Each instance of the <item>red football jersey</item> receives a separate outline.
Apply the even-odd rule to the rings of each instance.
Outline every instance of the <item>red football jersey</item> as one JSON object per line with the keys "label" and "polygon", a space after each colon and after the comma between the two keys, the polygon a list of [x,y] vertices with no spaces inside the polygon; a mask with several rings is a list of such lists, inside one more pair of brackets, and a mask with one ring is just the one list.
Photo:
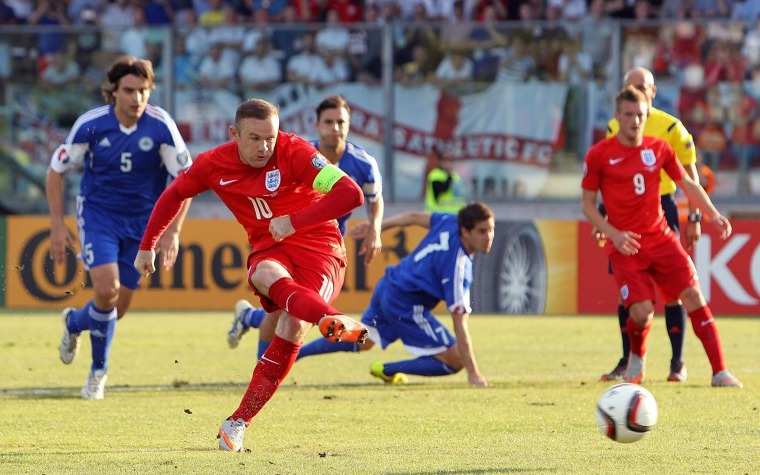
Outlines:
{"label": "red football jersey", "polygon": [[[310,143],[294,135],[278,131],[275,150],[264,168],[255,168],[243,163],[239,158],[237,142],[230,142],[198,155],[192,166],[180,173],[175,181],[176,188],[183,198],[189,198],[209,189],[213,190],[227,206],[245,229],[254,252],[271,247],[275,242],[269,230],[269,223],[272,218],[292,214],[321,199],[323,194],[313,189],[312,183],[326,161]],[[287,243],[345,259],[345,247],[335,219],[301,228],[285,239]]]}
{"label": "red football jersey", "polygon": [[683,166],[679,163],[671,146],[663,140],[645,136],[641,145],[637,147],[622,145],[616,135],[599,142],[589,149],[585,158],[582,188],[591,191],[600,191],[607,213],[608,222],[620,231],[632,231],[644,236],[662,233],[667,227],[660,201],[660,170],[664,169],[675,182],[680,180],[686,175]]}

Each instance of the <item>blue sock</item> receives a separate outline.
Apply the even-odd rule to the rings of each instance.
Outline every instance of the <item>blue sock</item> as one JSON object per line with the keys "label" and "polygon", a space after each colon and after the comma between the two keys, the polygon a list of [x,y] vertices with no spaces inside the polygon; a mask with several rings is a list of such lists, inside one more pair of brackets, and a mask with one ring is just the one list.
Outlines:
{"label": "blue sock", "polygon": [[671,364],[676,365],[683,361],[683,349],[686,333],[685,329],[686,323],[686,317],[682,305],[665,306],[665,320],[669,338],[671,343],[672,355]]}
{"label": "blue sock", "polygon": [[91,300],[84,306],[78,309],[71,311],[68,318],[67,325],[69,332],[77,334],[90,329],[90,321],[89,310],[93,304]]}
{"label": "blue sock", "polygon": [[266,315],[266,311],[261,308],[257,308],[253,307],[248,309],[244,311],[241,317],[241,320],[245,328],[259,328],[261,322]]}
{"label": "blue sock", "polygon": [[302,347],[297,358],[298,359],[303,357],[329,353],[338,352],[360,352],[359,345],[356,343],[342,342],[334,343],[323,338],[319,338]]}
{"label": "blue sock", "polygon": [[422,376],[443,376],[453,374],[458,371],[432,356],[424,356],[414,359],[384,364],[384,374],[391,375],[398,373],[403,373]]}
{"label": "blue sock", "polygon": [[89,313],[90,319],[90,333],[92,348],[92,371],[99,370],[103,370],[107,372],[107,362],[114,336],[117,317],[117,313],[115,307],[106,311],[100,310],[91,304]]}
{"label": "blue sock", "polygon": [[266,342],[260,339],[259,341],[257,358],[260,359],[265,352],[269,347],[271,343],[272,342]]}

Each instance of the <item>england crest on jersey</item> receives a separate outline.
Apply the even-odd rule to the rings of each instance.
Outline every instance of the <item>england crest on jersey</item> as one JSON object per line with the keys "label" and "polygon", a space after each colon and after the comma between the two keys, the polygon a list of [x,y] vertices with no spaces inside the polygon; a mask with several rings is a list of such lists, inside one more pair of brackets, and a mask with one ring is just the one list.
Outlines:
{"label": "england crest on jersey", "polygon": [[265,186],[268,191],[274,191],[278,189],[281,182],[281,178],[280,171],[278,169],[271,171],[267,171],[265,179]]}
{"label": "england crest on jersey", "polygon": [[656,162],[656,158],[654,152],[650,149],[645,149],[641,151],[641,157],[642,161],[645,166],[649,167],[653,166]]}

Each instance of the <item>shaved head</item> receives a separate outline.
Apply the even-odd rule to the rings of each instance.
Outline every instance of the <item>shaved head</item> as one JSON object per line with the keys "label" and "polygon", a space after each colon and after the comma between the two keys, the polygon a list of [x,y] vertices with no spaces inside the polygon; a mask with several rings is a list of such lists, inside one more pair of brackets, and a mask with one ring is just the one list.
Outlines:
{"label": "shaved head", "polygon": [[624,79],[624,85],[631,85],[635,86],[641,84],[645,84],[654,85],[654,77],[651,71],[642,67],[636,67],[631,69],[625,74]]}

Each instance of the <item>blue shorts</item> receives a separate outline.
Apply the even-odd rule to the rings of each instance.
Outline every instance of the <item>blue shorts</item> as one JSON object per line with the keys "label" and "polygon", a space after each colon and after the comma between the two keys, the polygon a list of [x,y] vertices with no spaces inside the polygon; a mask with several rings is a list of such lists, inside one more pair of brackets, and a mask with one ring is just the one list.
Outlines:
{"label": "blue shorts", "polygon": [[121,285],[133,290],[137,288],[141,275],[134,266],[134,260],[138,251],[143,232],[149,216],[128,217],[122,216],[115,216],[107,211],[86,205],[85,201],[80,197],[77,202],[77,222],[80,245],[80,253],[78,257],[82,260],[84,268],[89,271],[91,268],[106,264],[117,263]]}
{"label": "blue shorts", "polygon": [[362,318],[362,323],[368,327],[370,339],[384,349],[399,338],[410,353],[417,356],[425,356],[439,354],[445,351],[456,343],[456,339],[444,325],[431,313],[431,309],[418,304],[414,302],[414,297],[406,293],[398,291],[383,277],[378,281],[370,303]]}

